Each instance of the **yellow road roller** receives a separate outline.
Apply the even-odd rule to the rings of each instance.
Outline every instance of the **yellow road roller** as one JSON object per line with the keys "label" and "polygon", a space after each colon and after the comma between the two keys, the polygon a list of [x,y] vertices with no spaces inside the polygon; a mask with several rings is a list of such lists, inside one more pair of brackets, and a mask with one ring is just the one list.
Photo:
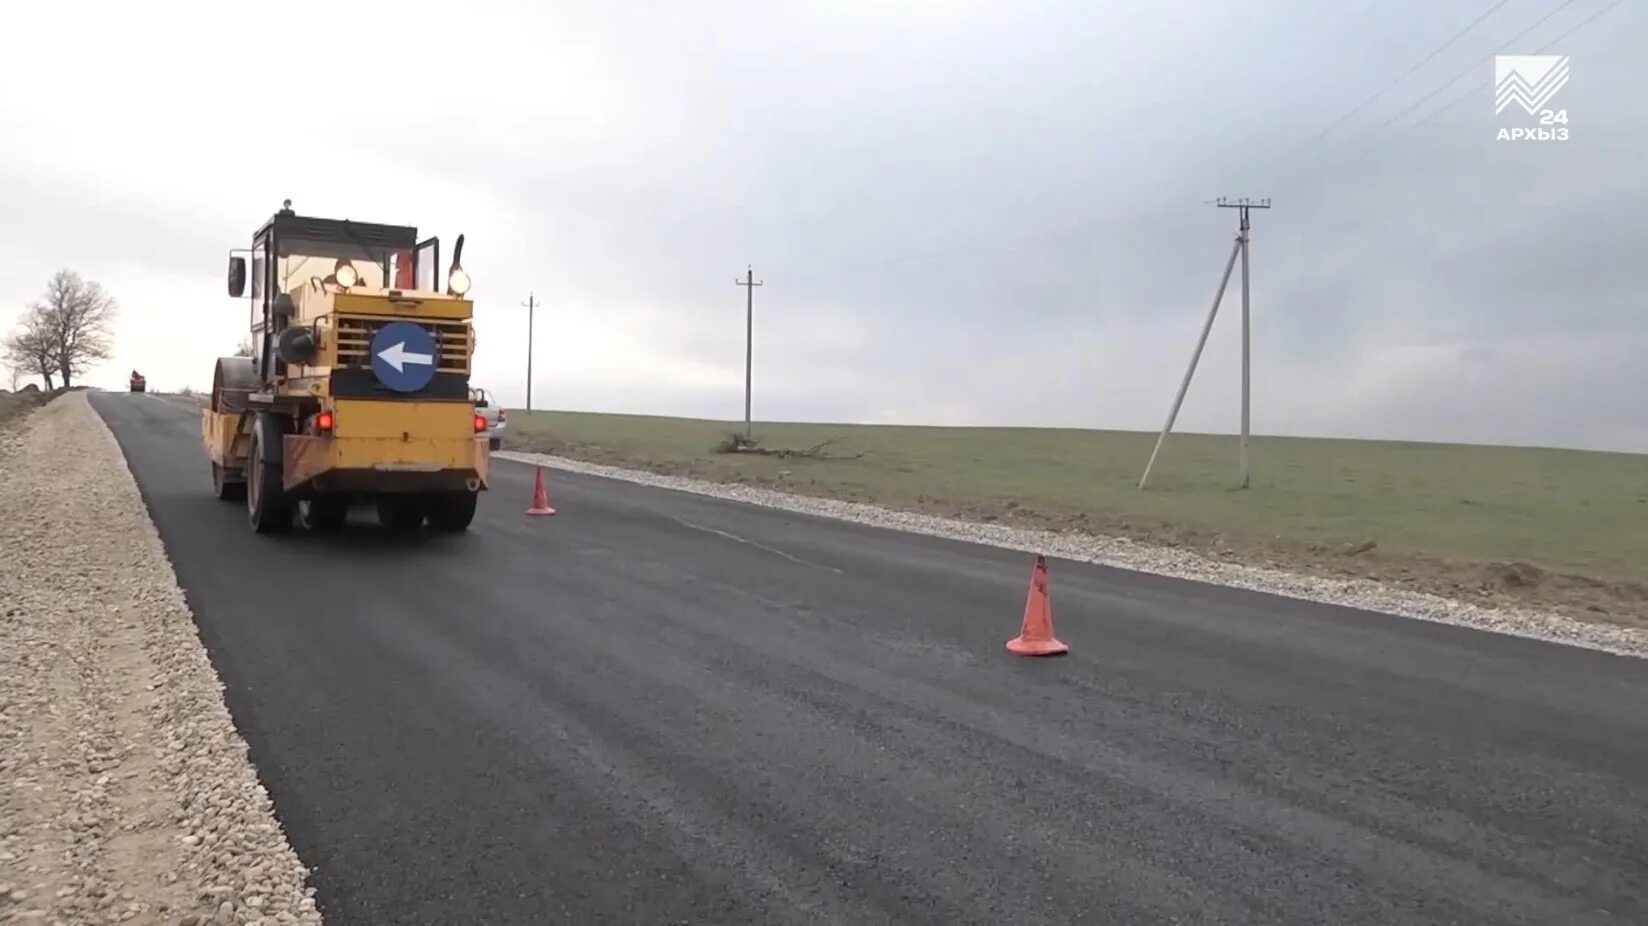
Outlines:
{"label": "yellow road roller", "polygon": [[473,520],[479,491],[487,489],[489,454],[486,419],[476,414],[468,382],[475,341],[469,276],[462,268],[463,235],[457,237],[442,285],[440,243],[434,236],[420,242],[417,228],[297,215],[289,201],[253,234],[251,247],[229,252],[228,295],[247,299],[252,356],[218,358],[208,407],[202,411],[202,435],[219,499],[245,502],[250,527],[258,533],[337,530],[355,505],[375,507],[378,521],[393,531],[465,531]]}

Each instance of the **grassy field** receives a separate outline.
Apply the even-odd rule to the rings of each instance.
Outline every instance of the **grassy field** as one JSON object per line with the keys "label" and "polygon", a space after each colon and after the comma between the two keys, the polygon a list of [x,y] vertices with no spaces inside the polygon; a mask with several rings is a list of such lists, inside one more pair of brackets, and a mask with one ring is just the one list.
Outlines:
{"label": "grassy field", "polygon": [[1648,456],[1545,449],[1263,437],[1252,440],[1252,487],[1238,492],[1234,437],[1170,435],[1145,492],[1135,488],[1156,436],[1145,433],[1030,429],[758,424],[754,433],[763,447],[803,449],[831,440],[822,459],[716,453],[711,449],[739,426],[700,420],[510,410],[506,447],[554,452],[585,459],[965,517],[1117,534],[1337,575],[1372,575],[1435,591],[1530,599],[1648,620],[1648,584]]}

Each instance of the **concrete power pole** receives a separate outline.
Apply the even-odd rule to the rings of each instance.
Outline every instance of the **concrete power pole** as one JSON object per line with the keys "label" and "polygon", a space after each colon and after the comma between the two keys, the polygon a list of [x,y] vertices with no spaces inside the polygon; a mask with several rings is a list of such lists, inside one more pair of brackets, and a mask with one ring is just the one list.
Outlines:
{"label": "concrete power pole", "polygon": [[1270,209],[1269,199],[1254,201],[1245,198],[1233,201],[1221,197],[1215,202],[1219,208],[1234,208],[1239,210],[1239,229],[1231,253],[1182,383],[1138,485],[1139,490],[1143,489],[1167,435],[1171,429],[1181,408],[1238,257],[1242,265],[1242,352],[1241,431],[1239,449],[1239,466],[1240,488],[1249,488],[1250,388],[1250,307],[1249,262],[1250,222],[1249,209]]}
{"label": "concrete power pole", "polygon": [[532,409],[532,399],[533,385],[532,376],[534,339],[533,334],[533,325],[535,309],[535,294],[529,293],[529,300],[521,305],[529,309],[529,327],[527,343],[526,392],[525,410],[530,413]]}
{"label": "concrete power pole", "polygon": [[1249,210],[1255,208],[1270,209],[1268,198],[1255,204],[1245,198],[1233,203],[1221,199],[1218,203],[1219,208],[1235,208],[1239,210],[1239,227],[1238,238],[1241,255],[1242,273],[1242,379],[1241,402],[1241,432],[1239,449],[1240,488],[1249,488],[1250,388],[1250,279],[1249,269],[1250,249],[1250,221]]}
{"label": "concrete power pole", "polygon": [[753,331],[753,288],[764,284],[753,280],[753,267],[749,267],[744,281],[735,280],[735,285],[746,287],[747,293],[746,332],[746,378],[745,401],[745,436],[748,440],[752,435],[751,409],[752,361]]}

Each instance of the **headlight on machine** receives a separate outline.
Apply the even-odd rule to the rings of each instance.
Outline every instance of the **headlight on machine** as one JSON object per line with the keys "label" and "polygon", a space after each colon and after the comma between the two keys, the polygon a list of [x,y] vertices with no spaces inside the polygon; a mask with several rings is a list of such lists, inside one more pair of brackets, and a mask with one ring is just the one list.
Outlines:
{"label": "headlight on machine", "polygon": [[335,272],[335,278],[338,284],[345,288],[351,288],[359,282],[358,272],[353,268],[352,264],[347,263],[342,266],[337,268]]}
{"label": "headlight on machine", "polygon": [[448,290],[456,295],[461,296],[466,294],[470,287],[471,282],[468,274],[460,268],[454,268],[449,275]]}

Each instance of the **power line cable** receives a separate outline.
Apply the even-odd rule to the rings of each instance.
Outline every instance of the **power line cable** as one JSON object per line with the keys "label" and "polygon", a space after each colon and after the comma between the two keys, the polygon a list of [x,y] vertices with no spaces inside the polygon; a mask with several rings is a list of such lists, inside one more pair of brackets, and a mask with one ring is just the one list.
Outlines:
{"label": "power line cable", "polygon": [[[1622,4],[1625,0],[1613,0],[1613,1],[1537,50],[1536,54],[1544,53],[1616,7]],[[1477,84],[1469,91],[1407,126],[1411,128],[1427,122],[1454,107],[1468,98],[1491,86],[1494,81],[1490,79]]]}
{"label": "power line cable", "polygon": [[1434,59],[1440,53],[1450,47],[1488,17],[1505,5],[1510,0],[1499,0],[1446,41],[1434,49],[1416,64],[1368,98],[1347,112],[1298,147],[1302,148],[1307,147],[1321,138],[1365,108]]}
{"label": "power line cable", "polygon": [[1398,119],[1422,105],[1484,64],[1490,62],[1497,56],[1542,25],[1555,15],[1572,4],[1575,0],[1566,0],[1491,53],[1483,57],[1461,72],[1452,79],[1405,109],[1389,118],[1380,128],[1390,125]]}
{"label": "power line cable", "polygon": [[[1339,126],[1435,59],[1505,5],[1510,0],[1500,0],[1479,14],[1469,23],[1376,93],[1344,114],[1293,150],[1300,152]],[[1137,221],[1136,217],[1113,217],[1106,220],[1088,220],[1055,229],[1047,229],[1017,238],[1006,250],[995,250],[996,256],[1007,256],[1027,250],[1044,248],[1053,242],[1080,239],[1105,228]],[[1353,138],[1371,138],[1452,86],[1475,69],[1537,29],[1572,4],[1574,0],[1564,1],[1507,41],[1496,51],[1489,54],[1371,130]],[[931,250],[887,258],[877,263],[892,264],[929,261],[975,250],[975,245],[950,245]],[[1614,1],[1546,45],[1542,51],[1561,41],[1620,4],[1623,0]],[[1413,123],[1409,127],[1429,121],[1481,89],[1482,84]],[[1324,163],[1346,149],[1342,142],[1331,146],[1324,152]],[[1153,153],[1172,143],[1164,139],[1150,148]],[[979,242],[983,250],[992,250],[986,242]]]}
{"label": "power line cable", "polygon": [[[1353,136],[1353,140],[1366,141],[1452,86],[1485,63],[1491,62],[1495,56],[1502,53],[1557,14],[1572,4],[1575,0],[1564,0],[1538,20],[1514,36],[1494,51],[1475,62],[1455,76],[1369,131],[1359,136]],[[1346,149],[1346,144],[1342,142],[1327,150],[1326,157],[1331,159],[1332,155]]]}
{"label": "power line cable", "polygon": [[[1490,78],[1472,86],[1468,91],[1453,98],[1448,102],[1403,127],[1405,129],[1412,129],[1431,121],[1492,85],[1494,81]],[[1624,2],[1624,0],[1614,0],[1534,51],[1534,55],[1546,53]],[[1356,151],[1366,153],[1371,146],[1359,146]]]}
{"label": "power line cable", "polygon": [[[1374,94],[1342,115],[1308,139],[1276,155],[1275,159],[1285,162],[1291,160],[1299,164],[1297,157],[1338,127],[1430,62],[1440,53],[1453,45],[1509,1],[1501,0],[1480,14],[1463,28],[1398,77],[1388,83]],[[1285,172],[1279,168],[1273,168],[1268,175],[1265,186],[1274,183]]]}
{"label": "power line cable", "polygon": [[[1010,256],[1033,249],[1039,250],[1055,243],[1084,239],[1093,234],[1138,221],[1138,216],[1129,216],[1096,220],[1088,220],[1053,229],[1045,229],[1025,235],[1019,235],[1003,249],[992,249],[987,242],[947,246],[932,250],[884,259],[879,263],[892,264],[933,260],[977,250],[990,251],[997,256]],[[1516,34],[1499,48],[1360,137],[1366,139],[1376,136],[1402,117],[1410,113],[1452,86],[1473,70],[1536,30],[1572,4],[1574,0],[1564,0],[1539,19]],[[1431,61],[1503,6],[1505,0],[1490,7],[1402,75],[1317,134],[1316,139],[1326,134]],[[1621,4],[1625,0],[1614,0],[1535,52],[1543,53]],[[1490,84],[1491,80],[1475,85],[1472,89],[1408,125],[1412,128],[1439,116]],[[1323,152],[1326,163],[1345,150],[1345,145],[1339,144]],[[1154,153],[1171,143],[1165,140],[1150,148]]]}

